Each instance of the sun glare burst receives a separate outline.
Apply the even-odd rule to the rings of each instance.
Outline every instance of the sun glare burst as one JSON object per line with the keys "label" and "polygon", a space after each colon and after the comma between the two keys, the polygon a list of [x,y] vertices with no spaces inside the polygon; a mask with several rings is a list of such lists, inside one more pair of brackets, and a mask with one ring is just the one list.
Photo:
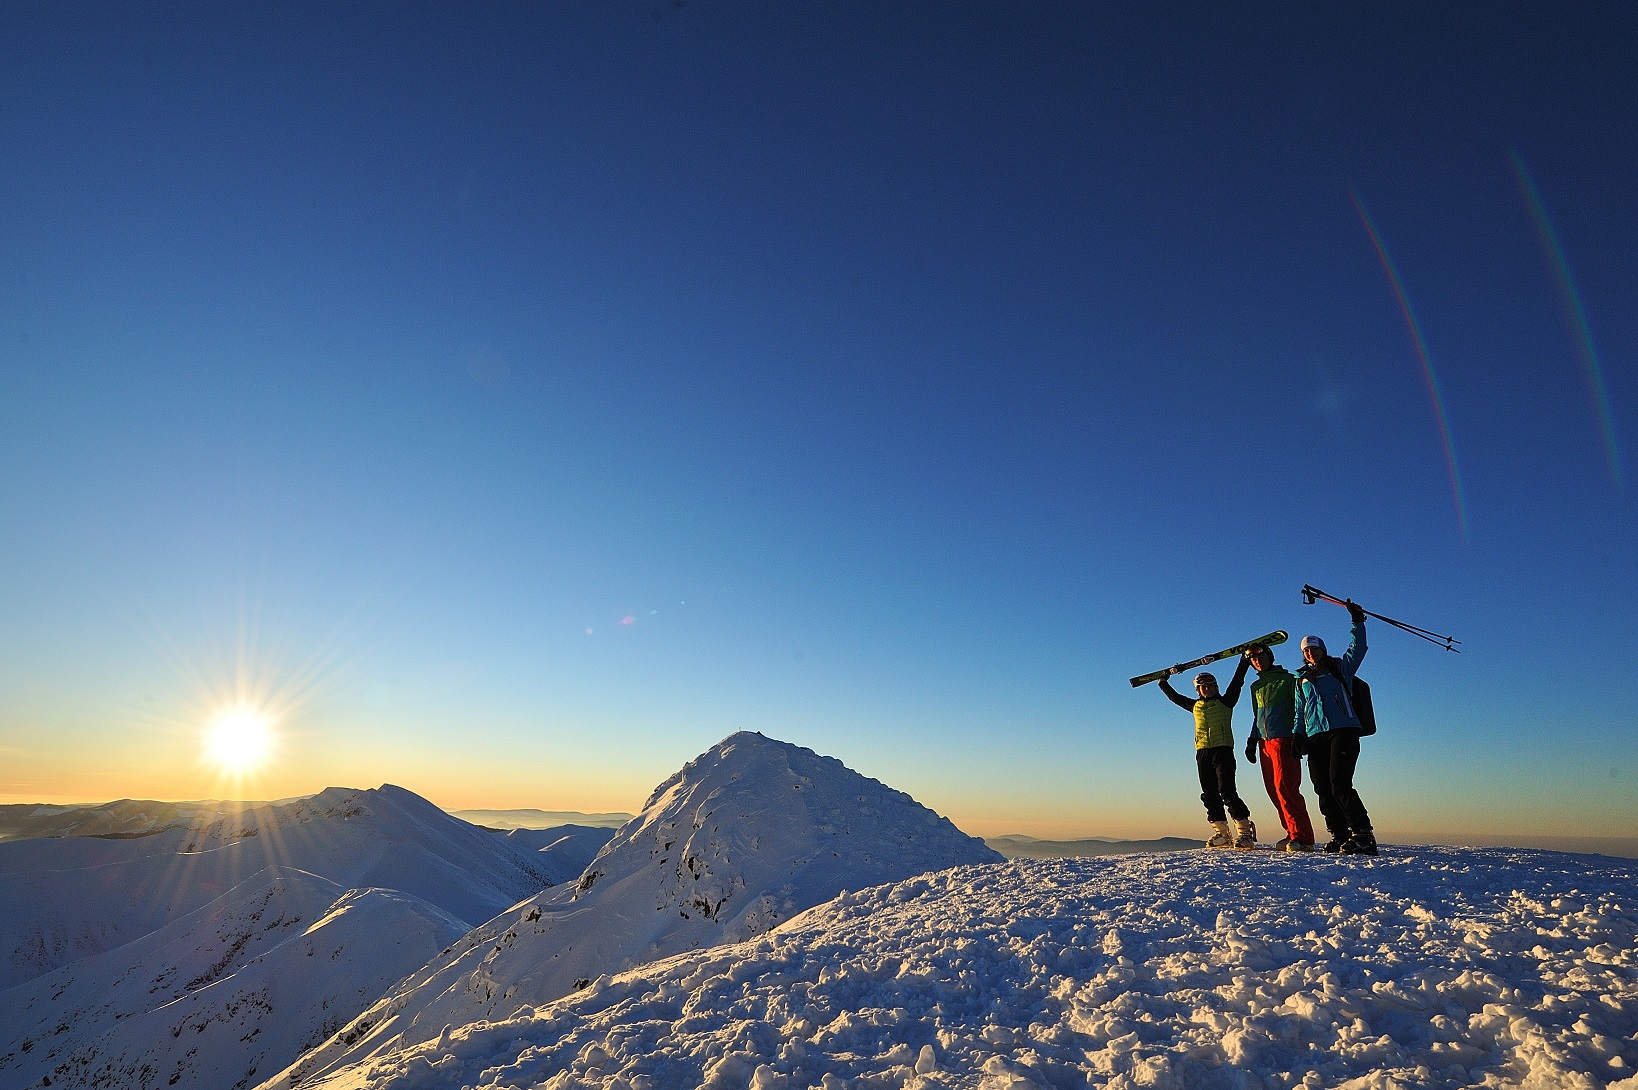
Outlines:
{"label": "sun glare burst", "polygon": [[271,724],[264,714],[250,709],[238,708],[222,713],[211,725],[206,736],[206,751],[210,760],[227,771],[241,773],[248,772],[260,765],[267,755],[271,746]]}

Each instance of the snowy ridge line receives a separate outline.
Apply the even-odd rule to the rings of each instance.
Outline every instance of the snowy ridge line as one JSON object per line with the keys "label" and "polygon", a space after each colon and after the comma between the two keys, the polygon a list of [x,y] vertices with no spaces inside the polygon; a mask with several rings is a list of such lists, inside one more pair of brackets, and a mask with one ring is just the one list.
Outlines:
{"label": "snowy ridge line", "polygon": [[210,800],[174,803],[151,800],[123,799],[105,803],[59,806],[24,804],[0,805],[0,840],[73,836],[113,839],[134,839],[152,835],[166,829],[206,825],[224,815],[267,804]]}
{"label": "snowy ridge line", "polygon": [[446,1029],[434,1040],[383,1053],[304,1085],[301,1090],[428,1090],[463,1087],[629,1090],[861,1088],[1036,1090],[1049,1087],[1268,1090],[1313,1086],[1382,1090],[1460,1086],[1638,1090],[1638,867],[1540,852],[1442,848],[1397,849],[1377,859],[1197,852],[959,867],[838,897],[751,941],[690,952],[609,978],[549,1005]]}
{"label": "snowy ridge line", "polygon": [[18,840],[0,843],[0,989],[0,1052],[0,1087],[75,1087],[225,1090],[268,1078],[338,1032],[397,983],[491,917],[576,869],[572,842],[556,853],[525,850],[499,834],[460,821],[405,789],[387,785],[375,790],[332,788],[304,800],[245,808],[207,822],[135,839]]}
{"label": "snowy ridge line", "polygon": [[392,989],[357,1020],[286,1072],[297,1079],[319,1079],[329,1070],[441,1037],[446,1027],[503,1019],[585,988],[593,981],[686,951],[754,938],[848,888],[866,887],[960,864],[998,861],[1001,856],[910,797],[810,750],[744,731],[730,736],[658,786],[646,807],[599,851],[577,883],[547,890],[499,914]]}

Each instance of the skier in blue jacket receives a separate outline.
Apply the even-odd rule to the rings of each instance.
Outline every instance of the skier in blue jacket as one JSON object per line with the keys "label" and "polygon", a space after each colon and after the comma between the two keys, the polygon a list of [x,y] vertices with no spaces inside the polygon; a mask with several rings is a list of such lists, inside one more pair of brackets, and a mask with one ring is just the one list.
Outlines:
{"label": "skier in blue jacket", "polygon": [[1305,664],[1297,674],[1297,718],[1308,740],[1308,759],[1310,776],[1331,841],[1324,847],[1325,852],[1376,855],[1377,847],[1370,819],[1353,783],[1360,747],[1360,722],[1351,695],[1353,680],[1367,649],[1364,611],[1350,602],[1351,638],[1347,651],[1339,658],[1330,656],[1320,636],[1305,636],[1300,644]]}

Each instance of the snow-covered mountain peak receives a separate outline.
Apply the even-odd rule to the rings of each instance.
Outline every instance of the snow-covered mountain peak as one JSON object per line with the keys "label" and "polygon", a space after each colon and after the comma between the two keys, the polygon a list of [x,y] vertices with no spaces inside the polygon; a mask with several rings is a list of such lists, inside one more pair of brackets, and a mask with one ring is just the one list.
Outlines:
{"label": "snow-covered mountain peak", "polygon": [[749,731],[740,731],[729,736],[684,766],[655,788],[638,817],[639,822],[647,817],[670,796],[696,788],[708,782],[720,787],[744,780],[748,786],[759,787],[773,794],[788,788],[796,779],[861,778],[837,759],[820,755],[811,750]]}
{"label": "snow-covered mountain peak", "polygon": [[849,769],[841,761],[757,733],[739,732],[725,739],[658,786],[640,815],[619,831],[583,874],[573,898],[581,901],[602,882],[653,904],[649,910],[686,923],[709,920],[721,930],[708,941],[737,941],[762,933],[793,913],[840,891],[963,863],[992,861],[995,853],[907,795]]}
{"label": "snow-covered mountain peak", "polygon": [[202,835],[211,839],[229,841],[318,820],[347,821],[362,818],[439,826],[448,824],[448,814],[415,793],[389,783],[375,789],[328,787],[314,795],[288,802],[255,807],[220,818],[204,827]]}
{"label": "snow-covered mountain peak", "polygon": [[573,886],[550,889],[524,901],[467,935],[455,947],[398,985],[336,1037],[285,1073],[298,1082],[383,1049],[437,1038],[445,1026],[497,1018],[562,997],[606,975],[692,949],[752,938],[847,889],[856,890],[962,864],[999,862],[1000,855],[912,798],[810,750],[749,732],[725,739],[660,784],[643,811],[616,833]]}

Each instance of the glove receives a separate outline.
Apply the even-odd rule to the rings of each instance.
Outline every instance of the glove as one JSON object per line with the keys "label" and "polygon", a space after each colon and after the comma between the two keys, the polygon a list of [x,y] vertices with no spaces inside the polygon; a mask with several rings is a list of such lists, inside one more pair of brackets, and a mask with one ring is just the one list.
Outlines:
{"label": "glove", "polygon": [[1255,735],[1248,739],[1245,749],[1245,757],[1248,763],[1256,763],[1259,750],[1259,740]]}
{"label": "glove", "polygon": [[1346,604],[1351,619],[1354,624],[1363,624],[1366,618],[1366,614],[1362,607],[1350,601]]}

